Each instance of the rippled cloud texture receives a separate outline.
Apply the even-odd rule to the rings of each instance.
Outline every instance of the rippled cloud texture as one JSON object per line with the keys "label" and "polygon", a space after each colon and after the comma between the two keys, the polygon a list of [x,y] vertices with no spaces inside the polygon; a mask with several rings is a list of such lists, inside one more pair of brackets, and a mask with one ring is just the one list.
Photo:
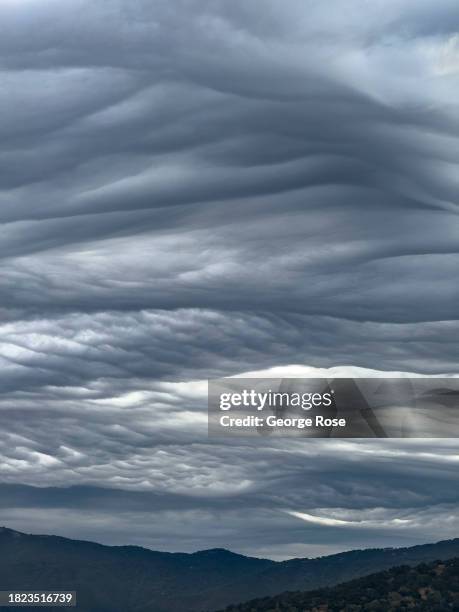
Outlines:
{"label": "rippled cloud texture", "polygon": [[328,1],[163,1],[5,0],[0,3],[0,259],[0,422],[0,519],[10,527],[176,551],[223,546],[247,553],[277,557],[305,556],[370,545],[403,545],[450,537],[457,533],[458,444],[452,441],[264,441],[218,442],[207,439],[205,378],[283,367],[281,375],[337,366],[346,375],[356,367],[431,374],[458,372],[458,291],[459,11],[456,0],[373,0]]}

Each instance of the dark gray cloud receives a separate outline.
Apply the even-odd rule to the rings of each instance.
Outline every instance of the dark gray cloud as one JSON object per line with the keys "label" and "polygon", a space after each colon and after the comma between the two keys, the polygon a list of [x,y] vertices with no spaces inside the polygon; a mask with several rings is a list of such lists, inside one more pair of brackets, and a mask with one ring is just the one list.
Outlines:
{"label": "dark gray cloud", "polygon": [[[165,2],[103,5],[73,2],[68,5],[28,3],[2,4],[4,89],[1,156],[2,284],[5,308],[35,314],[58,309],[84,311],[195,308],[288,312],[361,320],[401,323],[456,320],[457,288],[450,282],[457,265],[457,113],[451,104],[457,84],[458,41],[451,31],[457,8],[445,2],[432,24],[432,32],[417,32],[416,24],[432,18],[426,6],[396,4],[375,15],[357,1],[350,22],[311,2],[307,8],[293,1],[282,11],[275,3],[235,5],[181,2],[172,10]],[[367,19],[354,20],[360,9]]]}
{"label": "dark gray cloud", "polygon": [[[459,11],[454,0],[368,2],[352,0],[343,12],[340,2],[159,1],[12,0],[0,3],[0,293],[0,416],[4,522],[23,529],[44,530],[49,514],[60,533],[116,542],[134,542],[167,549],[231,546],[245,552],[283,556],[385,543],[401,544],[452,535],[457,527],[457,446],[447,442],[381,444],[322,442],[283,446],[224,445],[206,440],[203,379],[294,364],[320,367],[342,366],[427,373],[458,372],[458,145]],[[326,518],[322,523],[303,518],[309,514]]]}

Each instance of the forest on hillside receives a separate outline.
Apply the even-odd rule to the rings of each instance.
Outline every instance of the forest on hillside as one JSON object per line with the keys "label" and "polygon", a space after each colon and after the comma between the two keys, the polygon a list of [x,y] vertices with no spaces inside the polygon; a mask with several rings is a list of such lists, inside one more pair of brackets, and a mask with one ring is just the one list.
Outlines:
{"label": "forest on hillside", "polygon": [[459,558],[446,561],[439,561],[414,567],[402,566],[344,583],[335,587],[306,592],[287,592],[274,597],[259,599],[226,608],[225,612],[404,612],[412,611],[439,612],[451,611],[459,612]]}

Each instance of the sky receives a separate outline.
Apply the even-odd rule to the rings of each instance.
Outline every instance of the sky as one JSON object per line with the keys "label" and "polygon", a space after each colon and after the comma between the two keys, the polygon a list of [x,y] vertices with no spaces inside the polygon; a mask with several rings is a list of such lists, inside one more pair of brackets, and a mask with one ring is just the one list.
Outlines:
{"label": "sky", "polygon": [[409,545],[453,537],[458,534],[459,445],[456,439],[358,440],[208,439],[206,380],[221,375],[372,375],[383,372],[457,375],[459,360],[459,283],[458,163],[459,159],[459,8],[456,0],[348,0],[345,11],[340,0],[211,0],[0,0],[0,524],[28,532],[50,533],[114,544],[137,544],[160,550],[191,551],[216,547],[277,559],[321,555],[360,547]]}

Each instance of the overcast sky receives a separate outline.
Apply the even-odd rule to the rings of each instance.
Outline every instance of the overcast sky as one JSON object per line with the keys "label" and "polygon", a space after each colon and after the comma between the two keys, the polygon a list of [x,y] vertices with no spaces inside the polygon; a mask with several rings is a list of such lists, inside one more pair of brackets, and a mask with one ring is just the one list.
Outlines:
{"label": "overcast sky", "polygon": [[186,552],[216,546],[269,557],[310,556],[365,546],[406,545],[454,537],[458,532],[458,440],[356,441],[208,440],[206,421],[206,378],[257,371],[289,374],[366,372],[356,369],[433,374],[458,373],[459,229],[457,196],[459,179],[459,9],[457,0],[347,0],[344,10],[341,0],[173,0],[0,0],[0,315],[0,523],[22,530]]}

